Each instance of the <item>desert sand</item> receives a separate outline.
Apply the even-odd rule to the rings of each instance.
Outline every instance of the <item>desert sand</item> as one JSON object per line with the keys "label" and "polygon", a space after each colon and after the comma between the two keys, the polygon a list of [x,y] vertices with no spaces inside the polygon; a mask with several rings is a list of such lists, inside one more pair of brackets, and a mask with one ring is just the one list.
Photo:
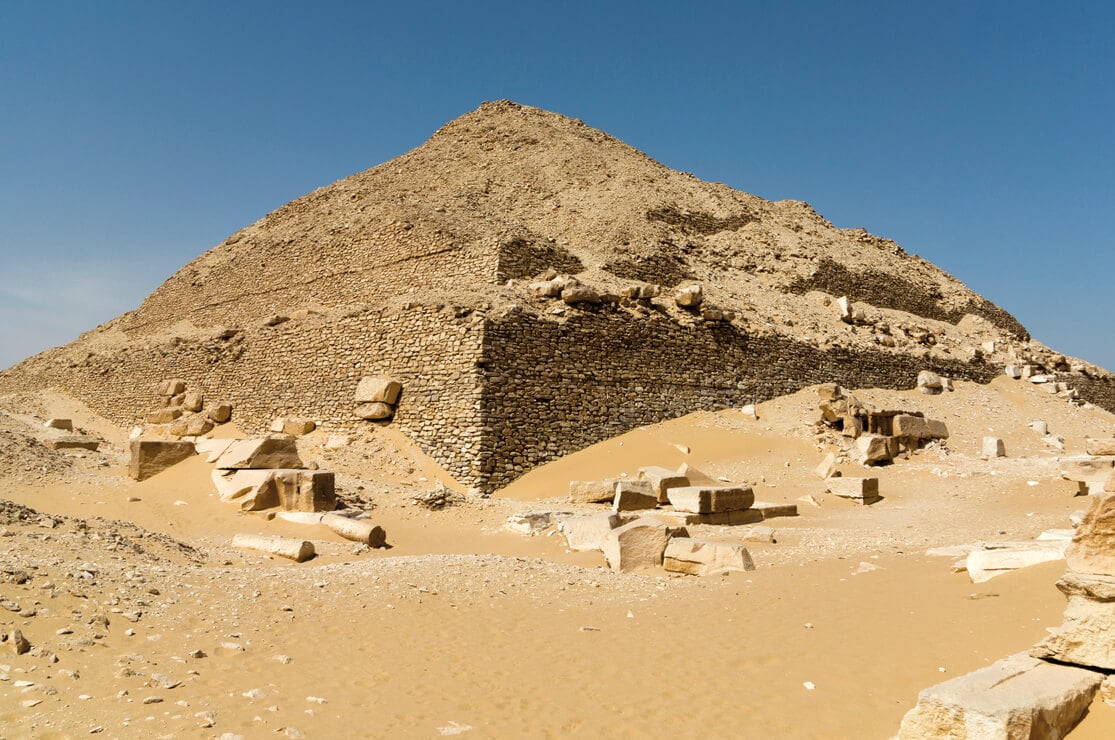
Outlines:
{"label": "desert sand", "polygon": [[[987,385],[959,382],[955,391],[931,397],[911,391],[856,390],[857,396],[883,406],[913,408],[948,423],[950,439],[868,472],[854,463],[840,465],[846,475],[878,475],[883,500],[865,507],[828,494],[813,470],[826,451],[816,438],[817,392],[811,388],[758,405],[757,420],[735,409],[698,413],[629,432],[538,468],[488,499],[466,494],[431,460],[388,427],[373,427],[341,450],[327,451],[320,431],[298,439],[303,459],[337,471],[340,499],[367,510],[387,532],[390,549],[375,550],[348,542],[320,525],[297,525],[219,502],[200,455],[138,484],[125,476],[127,432],[56,391],[1,398],[0,630],[19,629],[34,648],[21,656],[0,645],[0,738],[121,737],[755,737],[882,738],[892,736],[920,690],[1026,649],[1060,621],[1065,599],[1052,585],[1065,570],[1064,561],[1040,564],[975,584],[946,557],[926,556],[930,548],[981,542],[1031,540],[1045,530],[1069,527],[1069,516],[1088,504],[1059,473],[1058,457],[1083,453],[1084,438],[1115,433],[1115,415],[1073,404],[1005,376]],[[506,530],[507,516],[532,511],[607,511],[606,505],[569,505],[568,481],[637,474],[639,466],[684,463],[712,477],[752,485],[759,500],[798,503],[800,516],[769,520],[776,542],[746,542],[757,570],[703,578],[662,572],[612,573],[599,552],[569,552],[553,527],[531,537]],[[320,554],[302,565],[229,547],[236,533],[278,534],[312,540]],[[63,416],[104,441],[99,451],[51,451],[39,444],[44,419]],[[1115,731],[1115,710],[1097,699],[1072,737],[1109,738]],[[690,526],[694,537],[739,543],[751,527]],[[1007,457],[981,460],[980,441],[987,435],[1004,438]],[[448,505],[432,511],[412,498],[447,486]],[[1065,444],[1057,450],[1026,425],[1041,418]]]}

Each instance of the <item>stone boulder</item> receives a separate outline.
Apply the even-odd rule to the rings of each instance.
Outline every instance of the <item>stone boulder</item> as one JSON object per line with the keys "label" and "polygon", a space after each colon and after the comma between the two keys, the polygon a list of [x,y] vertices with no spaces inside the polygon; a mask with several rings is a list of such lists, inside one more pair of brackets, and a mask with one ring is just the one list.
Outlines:
{"label": "stone boulder", "polygon": [[887,437],[875,434],[863,434],[857,438],[850,453],[853,460],[862,465],[870,465],[891,460],[893,456],[890,444]]}
{"label": "stone boulder", "polygon": [[204,397],[201,392],[193,391],[186,391],[182,405],[185,410],[191,412],[200,412],[204,406]]}
{"label": "stone boulder", "polygon": [[223,402],[217,402],[209,405],[206,410],[208,416],[215,424],[222,424],[226,423],[231,419],[232,407],[230,404]]}
{"label": "stone boulder", "polygon": [[704,299],[703,294],[703,287],[699,284],[692,284],[678,289],[675,293],[674,299],[676,304],[680,307],[687,308],[695,308],[700,306]]}
{"label": "stone boulder", "polygon": [[991,459],[1006,456],[1004,440],[994,437],[983,437],[982,448],[982,457],[985,459]]}
{"label": "stone boulder", "polygon": [[397,404],[401,393],[402,387],[401,383],[391,378],[366,376],[359,381],[355,394],[354,399],[357,404],[374,403],[383,403],[393,405]]}
{"label": "stone boulder", "polygon": [[1098,493],[1090,497],[1091,504],[1084,518],[1076,530],[1074,538],[1066,553],[1066,558],[1069,570],[1079,573],[1109,576],[1115,576],[1115,493]]}
{"label": "stone boulder", "polygon": [[359,418],[373,421],[389,419],[394,413],[394,406],[383,402],[371,402],[358,405],[354,410],[354,414]]}
{"label": "stone boulder", "polygon": [[148,424],[162,424],[169,423],[174,421],[183,415],[183,409],[176,407],[167,407],[152,412],[147,415],[146,419]]}
{"label": "stone boulder", "polygon": [[192,442],[177,440],[152,440],[139,438],[131,440],[128,470],[129,476],[134,480],[143,481],[194,455],[196,451]]}
{"label": "stone boulder", "polygon": [[612,530],[604,536],[601,549],[610,568],[616,571],[628,571],[643,568],[658,567],[662,565],[664,552],[671,535],[686,536],[685,529],[672,529],[661,521],[652,517],[641,517],[627,524]]}
{"label": "stone boulder", "polygon": [[169,379],[162,382],[159,387],[159,395],[166,397],[172,397],[184,393],[186,389],[186,382],[180,379]]}
{"label": "stone boulder", "polygon": [[926,394],[931,395],[940,394],[944,389],[944,383],[941,377],[937,374],[931,371],[923,370],[918,373],[917,380],[917,389]]}
{"label": "stone boulder", "polygon": [[53,418],[46,421],[44,425],[45,427],[67,431],[72,431],[73,427],[72,420],[64,418]]}
{"label": "stone boulder", "polygon": [[1090,575],[1068,572],[1055,584],[1068,600],[1063,619],[1063,624],[1031,649],[1030,654],[1035,657],[1102,669],[1115,672],[1115,577]]}
{"label": "stone boulder", "polygon": [[666,571],[698,575],[712,575],[732,571],[745,571],[754,570],[755,566],[749,553],[742,545],[702,540],[685,537],[675,537],[668,540],[663,556],[663,564]]}
{"label": "stone boulder", "polygon": [[917,704],[903,719],[897,736],[899,740],[923,740],[927,738],[952,738],[972,740],[994,740],[1040,738],[1063,738],[1077,724],[1087,710],[1103,678],[1102,674],[1079,668],[1049,664],[1023,654],[1016,654],[984,668],[920,691]]}
{"label": "stone boulder", "polygon": [[289,437],[264,437],[237,441],[230,445],[214,464],[219,469],[295,469],[303,467],[293,439]]}

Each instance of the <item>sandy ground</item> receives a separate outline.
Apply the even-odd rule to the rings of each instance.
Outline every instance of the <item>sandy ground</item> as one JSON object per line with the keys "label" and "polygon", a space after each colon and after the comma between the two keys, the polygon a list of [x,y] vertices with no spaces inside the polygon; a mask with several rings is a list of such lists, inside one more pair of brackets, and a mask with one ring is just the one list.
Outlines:
{"label": "sandy ground", "polygon": [[[331,453],[318,432],[300,440],[304,458],[337,471],[341,496],[386,528],[391,549],[371,550],[342,540],[323,527],[292,524],[220,503],[209,482],[211,466],[198,456],[140,484],[123,476],[126,434],[59,394],[0,399],[3,475],[0,518],[0,630],[20,629],[36,649],[19,656],[0,644],[0,737],[270,737],[890,737],[921,689],[1026,649],[1060,621],[1065,600],[1053,586],[1065,564],[1048,562],[976,585],[926,548],[983,541],[1032,539],[1045,529],[1068,527],[1069,514],[1087,505],[1059,475],[1058,456],[1083,453],[1083,438],[1115,433],[1115,416],[1075,407],[1025,384],[1001,378],[987,387],[964,383],[943,396],[869,390],[856,394],[881,406],[912,408],[949,423],[949,442],[876,470],[884,500],[866,508],[829,496],[812,471],[827,449],[815,435],[816,394],[809,390],[761,405],[757,421],[735,410],[697,414],[623,435],[533,471],[488,501],[453,494],[445,509],[427,510],[411,496],[453,482],[404,439],[382,430]],[[709,579],[653,571],[622,575],[605,570],[601,554],[568,552],[559,533],[522,536],[502,528],[509,515],[529,511],[604,511],[606,506],[570,506],[564,496],[569,480],[636,474],[639,466],[691,464],[711,477],[752,484],[759,500],[797,502],[801,516],[771,520],[777,542],[747,544],[758,569]],[[22,443],[50,416],[65,416],[106,441],[100,452],[44,452]],[[320,556],[301,565],[229,548],[231,536],[244,531],[312,539]],[[1097,701],[1072,737],[1099,738],[1115,734],[1115,709]],[[1004,437],[1009,457],[988,462],[977,457],[983,435]],[[748,528],[697,526],[692,536],[738,542]],[[1058,451],[1025,425],[1042,418],[1066,446]]]}

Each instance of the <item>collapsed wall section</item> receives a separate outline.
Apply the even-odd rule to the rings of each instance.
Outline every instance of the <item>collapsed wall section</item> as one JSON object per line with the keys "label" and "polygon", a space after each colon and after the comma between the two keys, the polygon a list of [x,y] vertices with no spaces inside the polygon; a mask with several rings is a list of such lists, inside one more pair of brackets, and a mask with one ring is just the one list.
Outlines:
{"label": "collapsed wall section", "polygon": [[818,383],[835,382],[847,387],[914,388],[919,370],[929,369],[952,378],[988,383],[1002,369],[979,361],[918,360],[896,353],[839,349],[823,350],[779,336],[747,336],[738,326],[717,322],[682,324],[663,317],[632,318],[629,314],[578,314],[563,322],[540,319],[518,311],[489,323],[484,333],[482,490],[495,491],[536,466],[641,425],[676,417],[701,409],[713,410],[766,400]]}

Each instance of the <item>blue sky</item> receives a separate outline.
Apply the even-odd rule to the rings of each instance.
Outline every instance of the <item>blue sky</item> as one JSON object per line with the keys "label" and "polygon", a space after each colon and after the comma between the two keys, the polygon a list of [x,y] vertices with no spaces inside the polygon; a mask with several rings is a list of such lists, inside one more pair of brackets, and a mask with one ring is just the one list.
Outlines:
{"label": "blue sky", "polygon": [[837,226],[864,226],[935,263],[1017,316],[1039,340],[1115,370],[1113,337],[1115,245],[1108,219],[1115,194],[1112,136],[1115,101],[1115,4],[1003,2],[868,3],[842,2],[468,2],[360,3],[320,2],[0,2],[0,368],[75,336],[133,307],[182,265],[235,231],[295,197],[382,162],[421,144],[437,127],[491,99],[508,98],[586,120],[670,166],[768,198],[805,199]]}

